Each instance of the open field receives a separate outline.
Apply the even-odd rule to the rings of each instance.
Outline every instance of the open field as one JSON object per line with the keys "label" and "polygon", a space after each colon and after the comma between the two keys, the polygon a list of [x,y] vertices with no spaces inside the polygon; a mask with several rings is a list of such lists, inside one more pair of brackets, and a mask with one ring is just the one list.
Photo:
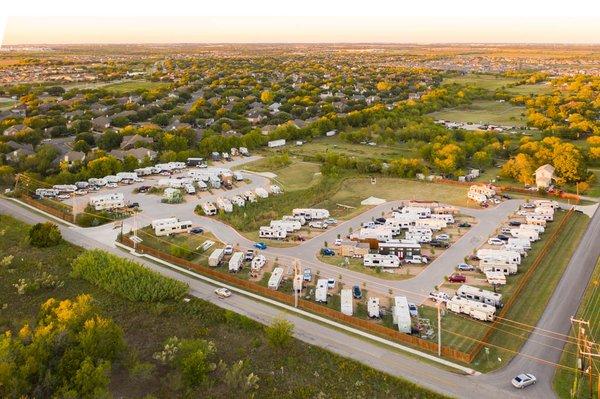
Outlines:
{"label": "open field", "polygon": [[[600,341],[600,292],[598,288],[600,285],[600,259],[594,270],[592,277],[582,300],[576,316],[577,319],[589,321],[590,325],[586,330],[589,335],[589,339],[597,343]],[[559,397],[565,399],[573,397],[582,398],[591,397],[589,390],[588,380],[588,376],[583,374],[579,376],[579,380],[576,393],[572,397],[571,392],[574,386],[575,372],[561,368],[557,368],[554,383],[554,388]],[[572,341],[565,346],[560,364],[569,367],[576,367],[576,358],[577,348],[575,343]],[[598,376],[598,367],[600,367],[600,362],[597,358],[595,361],[594,374],[597,379]],[[575,340],[577,336],[577,332],[572,329],[571,334],[572,339]],[[591,394],[598,394],[596,390]],[[596,383],[594,382],[595,387],[597,387]]]}
{"label": "open field", "polygon": [[521,114],[525,111],[524,107],[515,106],[507,102],[503,102],[488,100],[475,101],[471,104],[454,108],[449,108],[429,114],[433,118],[447,120],[455,122],[493,124],[499,125],[518,126],[524,126],[526,123],[526,118]]}
{"label": "open field", "polygon": [[551,92],[556,89],[549,85],[545,84],[528,84],[524,85],[520,85],[512,87],[507,88],[506,91],[512,94],[519,95],[542,95],[551,93]]}
{"label": "open field", "polygon": [[489,90],[493,91],[509,84],[513,84],[517,82],[517,79],[498,76],[488,75],[469,74],[462,76],[447,78],[442,81],[442,84],[451,84],[472,85],[480,87]]}
{"label": "open field", "polygon": [[12,98],[6,98],[2,97],[4,98],[0,98],[0,111],[9,109],[13,107],[13,106],[17,104],[17,100],[13,100]]}
{"label": "open field", "polygon": [[120,94],[135,92],[141,90],[145,90],[163,87],[169,85],[169,83],[163,82],[154,82],[142,80],[138,80],[134,81],[128,81],[116,83],[109,84],[101,87],[108,91]]}
{"label": "open field", "polygon": [[[28,226],[6,216],[0,216],[0,230],[5,232],[0,244],[0,254],[14,256],[13,262],[0,268],[0,302],[3,306],[0,316],[0,331],[12,330],[14,334],[25,323],[34,323],[41,304],[50,298],[62,299],[71,298],[81,294],[90,294],[101,314],[111,318],[123,328],[128,349],[123,360],[114,364],[111,373],[110,396],[127,398],[140,397],[210,397],[219,398],[240,397],[239,388],[214,381],[208,386],[186,390],[179,382],[179,377],[170,367],[164,366],[153,359],[153,354],[163,348],[163,343],[168,337],[201,338],[215,342],[218,358],[230,364],[241,359],[247,361],[250,369],[260,378],[257,390],[252,392],[258,397],[301,398],[328,397],[429,398],[443,397],[391,376],[294,339],[284,352],[269,345],[262,325],[205,301],[193,298],[188,302],[169,301],[157,303],[132,302],[96,287],[86,281],[70,277],[70,262],[83,250],[65,242],[55,247],[40,249],[29,246],[26,239]],[[64,282],[62,288],[39,288],[18,296],[13,285],[21,278],[32,279],[40,274],[42,269]],[[146,373],[135,372],[141,368],[145,369]]]}
{"label": "open field", "polygon": [[293,160],[290,165],[275,169],[271,168],[268,164],[268,160],[265,158],[245,165],[241,168],[251,171],[260,172],[270,172],[276,174],[275,182],[281,186],[285,190],[289,191],[301,189],[308,187],[319,181],[320,177],[320,165],[316,163],[297,161]]}

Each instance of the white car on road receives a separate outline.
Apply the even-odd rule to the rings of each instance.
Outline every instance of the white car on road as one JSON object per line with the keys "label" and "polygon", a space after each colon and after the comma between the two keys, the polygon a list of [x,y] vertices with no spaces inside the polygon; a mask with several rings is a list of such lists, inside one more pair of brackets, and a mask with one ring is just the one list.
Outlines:
{"label": "white car on road", "polygon": [[230,292],[227,288],[221,287],[222,288],[218,288],[215,290],[215,294],[220,298],[227,298],[231,296],[231,290]]}
{"label": "white car on road", "polygon": [[513,386],[517,388],[522,389],[537,382],[537,380],[535,376],[531,374],[519,374],[519,375],[514,378],[513,378],[511,382]]}

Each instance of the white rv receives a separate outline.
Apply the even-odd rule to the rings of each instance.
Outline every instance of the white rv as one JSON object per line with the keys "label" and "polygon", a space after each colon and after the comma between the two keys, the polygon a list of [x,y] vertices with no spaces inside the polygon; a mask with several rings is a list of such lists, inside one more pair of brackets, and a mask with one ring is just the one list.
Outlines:
{"label": "white rv", "polygon": [[89,202],[90,205],[93,206],[96,211],[113,209],[122,208],[125,206],[124,197],[123,193],[110,193],[96,196],[91,196]]}
{"label": "white rv", "polygon": [[268,287],[269,289],[278,290],[280,284],[283,278],[284,270],[284,269],[280,267],[275,267],[277,268],[274,268],[269,279],[268,283]]}
{"label": "white rv", "polygon": [[119,172],[115,175],[122,180],[134,180],[138,179],[138,174],[135,172]]}
{"label": "white rv", "polygon": [[487,271],[489,272],[485,272],[486,278],[489,284],[496,285],[505,285],[506,283],[506,276],[504,273],[500,272],[492,271]]}
{"label": "white rv", "polygon": [[539,206],[534,209],[534,213],[537,214],[545,215],[547,214],[551,215],[554,215],[554,208],[547,206]]}
{"label": "white rv", "polygon": [[545,219],[539,215],[535,214],[531,214],[526,216],[526,223],[545,227],[547,223]]}
{"label": "white rv", "polygon": [[54,197],[60,194],[59,190],[55,189],[43,188],[38,188],[35,190],[35,194],[41,197]]}
{"label": "white rv", "polygon": [[293,209],[292,214],[295,216],[303,216],[306,220],[321,219],[325,219],[330,217],[329,211],[325,209],[321,209],[307,208],[306,209],[300,208],[296,208],[298,209]]}
{"label": "white rv", "polygon": [[252,203],[257,201],[256,195],[254,192],[250,191],[247,191],[243,193],[243,196],[247,201]]}
{"label": "white rv", "polygon": [[254,257],[251,262],[251,270],[256,271],[260,270],[265,266],[266,262],[266,258],[264,255],[260,254]]}
{"label": "white rv", "polygon": [[494,306],[489,305],[479,302],[456,296],[453,296],[447,303],[447,309],[453,312],[466,314],[475,319],[483,321],[494,321],[494,314],[496,310]]}
{"label": "white rv", "polygon": [[499,308],[503,307],[502,300],[502,295],[498,293],[463,284],[459,288],[456,292],[457,296],[480,302]]}
{"label": "white rv", "polygon": [[279,140],[274,140],[270,141],[267,143],[269,148],[279,147],[283,146],[286,144],[286,140],[284,139],[277,139]]}
{"label": "white rv", "polygon": [[205,215],[209,216],[216,215],[218,211],[214,204],[211,202],[205,202],[201,204],[202,209]]}
{"label": "white rv", "polygon": [[222,197],[218,197],[216,201],[216,204],[217,208],[221,209],[225,212],[229,213],[233,211],[233,205],[229,199]]}
{"label": "white rv", "polygon": [[299,221],[295,220],[274,220],[270,222],[270,227],[282,229],[289,233],[296,231],[301,229],[301,225]]}
{"label": "white rv", "polygon": [[231,198],[232,205],[233,204],[240,207],[246,206],[245,205],[245,201],[241,196],[237,195],[236,195]]}
{"label": "white rv", "polygon": [[478,267],[482,273],[491,272],[500,272],[506,275],[516,274],[518,271],[518,264],[512,264],[500,261],[486,260],[481,260]]}
{"label": "white rv", "polygon": [[416,215],[421,219],[430,217],[431,213],[431,209],[427,207],[408,206],[404,206],[400,211],[401,214],[411,214]]}
{"label": "white rv", "polygon": [[405,235],[405,239],[409,240],[414,241],[421,244],[431,242],[432,238],[432,233],[424,233],[416,231],[407,231]]}
{"label": "white rv", "polygon": [[219,189],[221,186],[221,180],[218,175],[213,175],[209,176],[209,183],[212,188]]}
{"label": "white rv", "polygon": [[540,234],[545,232],[545,227],[543,226],[533,224],[529,224],[525,223],[527,224],[522,224],[518,227],[521,229],[532,230],[536,231]]}
{"label": "white rv", "polygon": [[154,231],[156,236],[167,236],[171,234],[175,234],[184,232],[188,233],[192,227],[192,221],[180,221],[176,219],[174,221],[172,220],[169,222],[163,223],[154,227]]}
{"label": "white rv", "polygon": [[371,228],[361,228],[358,233],[358,239],[361,240],[373,239],[382,242],[384,242],[392,240],[394,235],[394,229],[388,226],[380,225],[382,226],[378,226]]}
{"label": "white rv", "polygon": [[193,184],[187,183],[183,185],[183,188],[187,194],[192,195],[196,193],[195,186],[194,188]]}
{"label": "white rv", "polygon": [[61,193],[72,193],[76,191],[77,191],[77,186],[71,184],[68,184],[64,185],[54,185],[52,188],[59,191]]}
{"label": "white rv", "polygon": [[351,316],[353,315],[353,297],[352,290],[350,289],[342,289],[340,294],[341,298],[341,312],[346,315]]}
{"label": "white rv", "polygon": [[489,260],[496,260],[519,265],[521,262],[521,258],[520,254],[512,251],[503,250],[499,249],[479,249],[476,254],[479,259],[482,260],[486,259]]}
{"label": "white rv", "polygon": [[363,258],[363,262],[364,266],[369,267],[395,268],[400,267],[400,260],[397,255],[392,255],[370,254],[365,254]]}
{"label": "white rv", "polygon": [[269,194],[268,193],[264,188],[260,187],[259,187],[255,189],[255,194],[256,192],[257,197],[262,198],[268,198]]}
{"label": "white rv", "polygon": [[402,229],[406,229],[412,226],[416,223],[414,218],[419,219],[414,215],[409,215],[405,215],[406,216],[411,216],[408,218],[389,218],[385,220],[384,226],[392,228],[395,235],[400,233]]}
{"label": "white rv", "polygon": [[281,188],[277,185],[271,185],[270,188],[270,192],[275,195],[281,194],[283,192]]}
{"label": "white rv", "polygon": [[455,220],[453,215],[452,214],[440,213],[434,213],[430,215],[431,219],[442,220],[446,222],[447,224],[451,224],[455,223]]}
{"label": "white rv", "polygon": [[305,225],[306,224],[306,220],[304,217],[300,216],[284,215],[282,218],[282,220],[289,221],[296,221],[300,222],[301,225]]}
{"label": "white rv", "polygon": [[229,272],[237,272],[242,268],[244,259],[244,253],[242,252],[234,252],[229,261],[228,266]]}
{"label": "white rv", "polygon": [[509,237],[508,241],[507,242],[508,245],[513,245],[513,244],[521,247],[525,249],[530,249],[531,247],[531,242],[527,239],[523,238],[519,238]]}
{"label": "white rv", "polygon": [[327,279],[318,279],[317,281],[317,285],[315,291],[315,301],[318,302],[327,303],[327,289],[328,291]]}
{"label": "white rv", "polygon": [[474,185],[470,186],[469,191],[470,192],[481,194],[488,198],[494,197],[496,195],[496,191],[490,187],[483,185]]}
{"label": "white rv", "polygon": [[470,191],[469,191],[467,195],[468,199],[472,200],[478,203],[484,203],[488,200],[487,196],[481,193]]}
{"label": "white rv", "polygon": [[368,300],[368,308],[367,306],[368,316],[371,318],[379,318],[380,316],[380,302],[379,298],[373,297],[369,297]]}
{"label": "white rv", "polygon": [[518,228],[514,228],[510,230],[511,235],[516,238],[523,238],[527,239],[531,241],[535,241],[539,240],[539,234],[537,231],[525,229]]}
{"label": "white rv", "polygon": [[89,184],[101,187],[105,186],[107,183],[106,179],[104,178],[89,178],[88,180]]}
{"label": "white rv", "polygon": [[398,325],[398,331],[409,334],[412,332],[412,322],[409,309],[408,304],[407,298],[403,296],[396,296],[394,299],[393,314],[392,312],[393,319],[393,323]]}
{"label": "white rv", "polygon": [[444,220],[432,219],[426,218],[428,219],[420,219],[415,222],[415,227],[418,228],[427,228],[434,231],[438,231],[442,229],[447,227],[447,222]]}
{"label": "white rv", "polygon": [[536,207],[549,207],[555,209],[559,208],[560,206],[558,202],[557,201],[540,199],[538,200],[534,200],[533,203]]}
{"label": "white rv", "polygon": [[285,229],[270,227],[272,226],[261,226],[259,229],[259,236],[260,238],[283,239],[287,237],[287,233]]}
{"label": "white rv", "polygon": [[209,257],[208,262],[209,266],[213,267],[217,267],[223,259],[224,253],[223,249],[215,249],[211,254]]}

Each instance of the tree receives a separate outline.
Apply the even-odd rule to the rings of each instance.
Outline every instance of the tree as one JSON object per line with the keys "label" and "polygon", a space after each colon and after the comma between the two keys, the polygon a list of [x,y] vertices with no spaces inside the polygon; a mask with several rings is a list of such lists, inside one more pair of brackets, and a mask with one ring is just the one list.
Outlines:
{"label": "tree", "polygon": [[262,103],[268,104],[272,102],[274,98],[274,96],[272,92],[268,90],[265,90],[261,92],[260,98]]}
{"label": "tree", "polygon": [[174,365],[180,372],[185,385],[193,387],[202,385],[208,382],[208,375],[216,370],[217,366],[214,360],[216,353],[216,348],[213,342],[200,339],[186,339],[182,340],[175,337],[171,337],[165,343],[163,350],[154,354],[155,359],[164,363]]}
{"label": "tree", "polygon": [[29,240],[31,245],[42,248],[54,246],[58,245],[62,241],[62,236],[58,226],[50,222],[46,222],[44,223],[38,223],[31,227],[29,231]]}
{"label": "tree", "polygon": [[76,151],[80,151],[84,153],[85,153],[89,152],[91,148],[89,144],[84,140],[77,140],[73,145],[73,150]]}
{"label": "tree", "polygon": [[112,130],[106,130],[98,139],[96,144],[97,144],[99,148],[108,151],[119,147],[122,141],[122,136],[116,132]]}
{"label": "tree", "polygon": [[283,348],[287,346],[291,343],[293,336],[292,334],[294,327],[292,323],[284,319],[275,319],[270,326],[265,327],[265,332],[269,343],[274,347],[279,348]]}
{"label": "tree", "polygon": [[391,88],[391,83],[385,81],[381,81],[376,84],[376,89],[379,91],[389,91]]}

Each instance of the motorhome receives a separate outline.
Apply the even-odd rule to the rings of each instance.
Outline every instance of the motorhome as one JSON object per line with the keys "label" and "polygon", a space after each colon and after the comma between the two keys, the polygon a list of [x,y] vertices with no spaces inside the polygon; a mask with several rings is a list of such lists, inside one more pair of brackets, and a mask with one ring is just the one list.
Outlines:
{"label": "motorhome", "polygon": [[372,228],[361,228],[358,233],[357,238],[360,240],[366,240],[370,239],[379,241],[380,242],[384,242],[392,240],[394,235],[394,231],[391,227],[387,226],[377,226]]}
{"label": "motorhome", "polygon": [[268,191],[261,187],[259,187],[255,189],[255,194],[256,192],[257,197],[262,198],[266,198],[269,196]]}
{"label": "motorhome", "polygon": [[455,223],[455,220],[453,215],[452,214],[438,213],[432,213],[430,217],[431,219],[442,220],[446,222],[447,224],[451,224]]}
{"label": "motorhome", "polygon": [[260,254],[254,257],[251,262],[251,270],[256,271],[260,270],[265,266],[266,262],[266,258],[264,255]]}
{"label": "motorhome", "polygon": [[168,222],[162,223],[153,228],[156,236],[167,236],[173,234],[181,233],[183,232],[188,233],[192,227],[192,221],[180,221],[177,219],[172,219]]}
{"label": "motorhome", "polygon": [[442,220],[426,218],[427,219],[420,219],[415,222],[415,227],[418,228],[427,228],[434,231],[438,231],[442,229],[447,227],[447,222],[444,220]]}
{"label": "motorhome", "polygon": [[368,316],[371,318],[379,318],[380,316],[380,302],[379,298],[373,297],[369,297],[368,300],[368,308],[367,306]]}
{"label": "motorhome", "polygon": [[400,267],[400,258],[396,255],[365,254],[363,258],[363,266],[368,267],[397,268]]}
{"label": "motorhome", "polygon": [[407,298],[403,296],[395,296],[394,299],[394,303],[392,313],[393,319],[393,323],[398,325],[398,331],[409,334],[412,332],[412,322]]}
{"label": "motorhome", "polygon": [[521,258],[520,254],[513,251],[509,251],[500,249],[479,249],[475,255],[481,260],[487,259],[488,260],[493,260],[504,261],[511,264],[515,264],[519,265],[521,262]]}
{"label": "motorhome", "polygon": [[224,253],[223,249],[215,249],[211,254],[209,257],[208,262],[209,266],[214,267],[218,267],[223,258],[224,254]]}
{"label": "motorhome", "polygon": [[506,275],[510,275],[518,273],[518,264],[512,264],[501,261],[487,260],[480,260],[478,267],[480,271],[484,273],[492,271],[493,272],[500,272]]}
{"label": "motorhome", "polygon": [[218,197],[216,200],[216,205],[217,207],[225,212],[229,213],[233,211],[233,205],[229,199],[222,197]]}
{"label": "motorhome", "polygon": [[216,215],[218,211],[214,203],[210,202],[205,202],[201,204],[202,209],[205,215],[209,216]]}
{"label": "motorhome", "polygon": [[244,259],[244,253],[242,252],[234,252],[231,257],[229,261],[228,266],[229,272],[237,272],[242,268]]}
{"label": "motorhome", "polygon": [[292,210],[292,214],[295,216],[301,216],[308,220],[321,219],[325,219],[330,217],[329,211],[325,209],[305,208],[297,208]]}
{"label": "motorhome", "polygon": [[344,315],[352,316],[353,314],[353,301],[352,290],[348,288],[344,289],[342,289],[340,293],[341,301],[340,305],[341,309],[341,313],[346,314]]}
{"label": "motorhome", "polygon": [[237,206],[241,207],[245,206],[245,201],[241,196],[237,195],[234,195],[230,200],[232,204]]}
{"label": "motorhome", "polygon": [[197,184],[198,188],[202,191],[204,191],[208,189],[208,188],[207,184],[203,181],[198,181]]}
{"label": "motorhome", "polygon": [[427,207],[405,206],[400,211],[401,214],[410,214],[417,215],[420,219],[427,218],[431,215],[431,209]]}
{"label": "motorhome", "polygon": [[517,228],[513,228],[510,232],[513,237],[518,238],[523,238],[528,239],[531,241],[535,241],[539,240],[539,234],[537,231],[525,229]]}
{"label": "motorhome", "polygon": [[287,237],[287,233],[285,229],[280,228],[276,228],[269,226],[261,226],[259,229],[259,236],[260,238],[283,239]]}
{"label": "motorhome", "polygon": [[108,210],[122,208],[125,206],[124,196],[123,193],[109,193],[104,195],[91,196],[89,200],[89,204],[97,211],[104,210]]}
{"label": "motorhome", "polygon": [[489,272],[485,272],[486,278],[489,284],[496,285],[505,285],[506,283],[506,276],[503,272],[491,271],[487,271]]}
{"label": "motorhome", "polygon": [[278,290],[279,287],[282,280],[283,279],[284,269],[280,267],[275,267],[272,272],[270,277],[268,281],[268,288],[274,290]]}
{"label": "motorhome", "polygon": [[284,229],[286,232],[290,233],[301,229],[301,225],[299,221],[293,220],[274,220],[270,222],[270,227]]}
{"label": "motorhome", "polygon": [[457,289],[456,294],[457,296],[480,302],[499,308],[503,307],[502,298],[502,294],[482,289],[468,285],[464,284]]}
{"label": "motorhome", "polygon": [[327,279],[318,279],[317,281],[317,285],[315,291],[315,300],[316,302],[327,303],[327,289],[328,291]]}
{"label": "motorhome", "polygon": [[446,304],[448,310],[453,311],[451,312],[466,314],[475,319],[483,321],[493,321],[495,312],[496,310],[494,306],[489,305],[457,296],[453,296]]}

